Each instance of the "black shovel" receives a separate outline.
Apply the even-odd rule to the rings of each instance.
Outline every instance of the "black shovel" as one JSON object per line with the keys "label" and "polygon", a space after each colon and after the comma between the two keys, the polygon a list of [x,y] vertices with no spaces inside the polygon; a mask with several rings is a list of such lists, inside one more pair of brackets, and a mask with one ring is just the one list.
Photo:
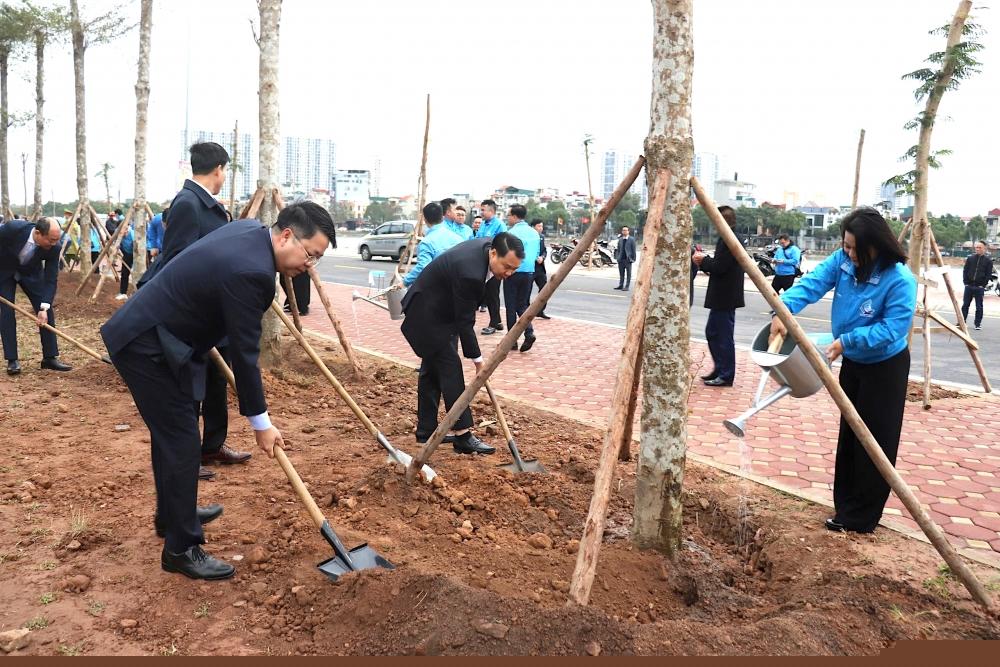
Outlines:
{"label": "black shovel", "polygon": [[537,459],[523,460],[522,459],[507,423],[499,402],[492,389],[489,382],[485,382],[485,387],[495,410],[499,422],[504,435],[507,441],[507,445],[514,460],[513,464],[502,464],[497,467],[515,473],[536,473],[547,474],[547,470],[543,466]]}
{"label": "black shovel", "polygon": [[365,543],[348,551],[340,540],[305,486],[281,447],[275,445],[274,450],[275,456],[295,490],[306,507],[314,523],[324,538],[333,548],[335,556],[318,564],[318,568],[334,582],[343,575],[355,571],[374,568],[395,569],[394,565],[375,551]]}

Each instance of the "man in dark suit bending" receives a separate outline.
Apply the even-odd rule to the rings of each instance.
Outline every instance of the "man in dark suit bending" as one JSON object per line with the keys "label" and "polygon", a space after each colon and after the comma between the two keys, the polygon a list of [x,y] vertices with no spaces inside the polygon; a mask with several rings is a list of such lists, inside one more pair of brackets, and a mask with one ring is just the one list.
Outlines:
{"label": "man in dark suit bending", "polygon": [[[45,323],[55,327],[55,319],[51,306],[55,296],[59,271],[60,241],[62,230],[54,218],[42,218],[34,223],[23,220],[12,220],[0,225],[0,295],[12,303],[15,299],[16,286],[20,285],[36,313],[39,327]],[[21,371],[18,357],[15,311],[6,305],[0,305],[0,334],[9,375],[18,375]],[[68,372],[72,367],[59,361],[56,336],[49,330],[40,328],[43,357],[40,368]]]}
{"label": "man in dark suit bending", "polygon": [[201,526],[222,514],[222,506],[196,507],[201,441],[192,402],[202,399],[207,352],[224,338],[228,337],[241,414],[248,417],[258,445],[271,457],[274,445],[282,445],[281,434],[268,417],[258,362],[261,319],[275,297],[275,272],[294,277],[317,263],[336,234],[329,214],[315,203],[306,202],[285,207],[270,230],[254,220],[236,221],[199,240],[165,266],[100,329],[114,365],[127,384],[151,436],[152,461],[157,500],[155,527],[166,538],[161,557],[162,569],[198,579],[225,579],[235,574],[233,566],[206,554],[201,548],[204,538]]}
{"label": "man in dark suit bending", "polygon": [[[505,280],[517,270],[526,254],[521,241],[506,231],[492,237],[472,239],[458,244],[437,257],[424,269],[403,298],[402,304],[405,315],[401,330],[413,350],[422,360],[418,381],[416,441],[425,443],[437,427],[439,404],[443,396],[446,409],[450,409],[465,389],[464,375],[457,347],[460,339],[465,357],[472,360],[478,371],[482,366],[483,360],[474,329],[478,304],[482,301],[488,279]],[[467,408],[454,426],[453,448],[457,453],[474,454],[493,454],[495,449],[475,437],[470,430],[473,424],[471,410]]]}

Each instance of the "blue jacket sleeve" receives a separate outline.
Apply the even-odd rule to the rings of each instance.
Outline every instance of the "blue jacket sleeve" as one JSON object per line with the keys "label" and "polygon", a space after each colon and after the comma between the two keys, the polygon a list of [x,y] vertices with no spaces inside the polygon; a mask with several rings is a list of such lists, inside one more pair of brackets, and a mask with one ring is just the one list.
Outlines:
{"label": "blue jacket sleeve", "polygon": [[872,350],[880,350],[897,340],[909,336],[916,305],[917,287],[916,281],[910,274],[900,274],[887,289],[884,314],[881,320],[869,326],[858,327],[840,336],[840,339],[845,355]]}
{"label": "blue jacket sleeve", "polygon": [[795,246],[792,246],[791,251],[789,258],[789,263],[793,266],[797,267],[800,265],[801,257],[801,252],[799,248]]}
{"label": "blue jacket sleeve", "polygon": [[434,257],[432,252],[428,244],[422,241],[418,244],[417,259],[413,267],[403,278],[403,284],[408,287],[412,285],[426,266],[431,262]]}
{"label": "blue jacket sleeve", "polygon": [[816,302],[835,287],[844,258],[843,252],[837,252],[831,255],[780,297],[793,314],[801,312],[806,306]]}

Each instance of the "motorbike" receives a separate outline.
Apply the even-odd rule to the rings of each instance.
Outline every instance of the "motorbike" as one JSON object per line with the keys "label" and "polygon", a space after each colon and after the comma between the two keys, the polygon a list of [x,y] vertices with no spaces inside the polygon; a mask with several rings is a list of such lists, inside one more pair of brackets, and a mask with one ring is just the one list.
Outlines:
{"label": "motorbike", "polygon": [[773,276],[775,272],[772,261],[775,253],[774,249],[769,250],[765,250],[762,252],[754,252],[752,256],[761,272],[765,276]]}
{"label": "motorbike", "polygon": [[572,247],[565,244],[553,243],[549,245],[549,257],[554,264],[559,264],[568,256],[572,249]]}
{"label": "motorbike", "polygon": [[1000,297],[1000,280],[998,280],[998,273],[994,270],[991,274],[990,280],[987,284],[986,289],[986,293],[993,293]]}

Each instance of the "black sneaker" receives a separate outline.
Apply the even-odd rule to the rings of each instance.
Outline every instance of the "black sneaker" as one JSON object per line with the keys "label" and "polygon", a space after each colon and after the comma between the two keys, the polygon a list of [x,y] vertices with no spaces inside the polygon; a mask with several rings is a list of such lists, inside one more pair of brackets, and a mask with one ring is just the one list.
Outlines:
{"label": "black sneaker", "polygon": [[235,568],[230,564],[215,558],[205,552],[200,545],[195,545],[182,553],[176,554],[169,552],[165,547],[161,554],[161,566],[164,571],[182,574],[193,579],[218,580],[231,578],[235,573]]}
{"label": "black sneaker", "polygon": [[480,440],[470,433],[467,433],[462,436],[458,436],[453,444],[453,448],[456,453],[465,454],[480,454],[487,455],[495,453],[496,449]]}
{"label": "black sneaker", "polygon": [[498,330],[493,327],[489,326],[482,329],[481,330],[481,334],[484,335],[490,335],[495,334]]}

